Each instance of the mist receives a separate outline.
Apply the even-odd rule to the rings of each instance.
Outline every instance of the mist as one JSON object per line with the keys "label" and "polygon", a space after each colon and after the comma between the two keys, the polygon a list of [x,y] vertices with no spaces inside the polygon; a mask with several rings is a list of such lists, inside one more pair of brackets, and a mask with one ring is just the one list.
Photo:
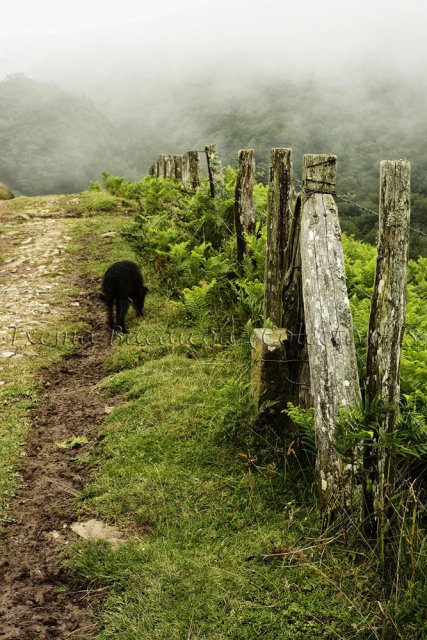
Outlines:
{"label": "mist", "polygon": [[[124,0],[120,3],[76,0],[71,7],[60,7],[51,0],[42,0],[36,4],[20,0],[3,9],[0,30],[0,136],[3,152],[0,162],[0,181],[6,182],[18,193],[28,194],[82,190],[104,170],[134,179],[142,177],[159,153],[180,153],[215,142],[229,163],[239,148],[255,147],[258,165],[266,167],[271,146],[293,147],[297,174],[303,152],[329,152],[338,154],[338,178],[340,190],[360,196],[375,206],[377,169],[381,159],[406,157],[413,162],[413,183],[418,201],[427,202],[426,181],[427,169],[421,135],[427,128],[427,87],[425,77],[427,54],[424,30],[427,23],[427,6],[419,0],[402,3],[392,0],[326,2],[232,1],[182,0],[179,4],[166,0],[159,4]],[[424,209],[415,214],[421,219]]]}
{"label": "mist", "polygon": [[67,9],[60,9],[50,0],[43,0],[35,5],[19,0],[2,11],[0,55],[0,74],[22,72],[38,80],[55,81],[74,89],[83,89],[109,81],[114,83],[116,75],[155,78],[162,84],[177,74],[184,80],[207,68],[223,68],[238,81],[240,76],[263,74],[285,76],[301,74],[326,81],[332,76],[346,77],[355,73],[369,75],[395,73],[415,77],[420,76],[426,64],[425,30],[427,8],[421,0],[409,0],[404,6],[396,0],[323,1],[307,0],[295,3],[266,0],[262,2],[236,0],[211,3],[204,0],[185,0],[175,4],[167,0],[159,8],[146,1],[141,3],[125,0],[118,5],[110,1],[85,3],[79,0]]}

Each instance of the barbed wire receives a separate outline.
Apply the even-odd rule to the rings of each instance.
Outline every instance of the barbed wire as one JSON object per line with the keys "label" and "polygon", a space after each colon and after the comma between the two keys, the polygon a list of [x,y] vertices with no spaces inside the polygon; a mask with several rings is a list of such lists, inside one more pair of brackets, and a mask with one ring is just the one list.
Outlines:
{"label": "barbed wire", "polygon": [[[379,212],[355,200],[348,198],[346,194],[334,192],[330,194],[339,200],[348,204],[358,209],[379,217]],[[217,152],[218,157],[227,158],[238,164],[245,166],[255,166],[255,173],[263,173],[264,175],[268,175],[270,169],[255,162],[239,161],[238,157],[233,156]],[[298,186],[303,193],[309,195],[314,192],[304,189],[302,181],[294,177],[293,180]],[[409,229],[415,233],[424,237],[427,237],[427,232],[409,225]],[[206,150],[197,150],[198,153],[206,154]],[[223,175],[226,169],[221,166],[221,171]]]}
{"label": "barbed wire", "polygon": [[[379,217],[379,212],[347,197],[346,195],[334,192],[329,194],[340,200],[372,215]],[[314,192],[305,189],[302,181],[294,177],[292,190],[293,194],[303,194],[310,195]],[[414,339],[421,341],[427,344],[427,335],[423,334],[406,322],[404,326],[410,333]],[[215,178],[210,176],[209,181],[216,185],[222,197],[230,197],[233,195],[228,193],[223,183],[215,180]],[[345,276],[347,283],[356,290],[362,293],[363,297],[372,301],[372,295],[368,293],[358,285]],[[218,156],[233,160],[234,162],[248,166],[253,166],[253,162],[239,161],[236,157],[216,152]],[[422,230],[409,226],[410,230],[422,236],[427,237],[427,233]],[[236,233],[221,217],[220,220],[230,234]],[[254,212],[260,216],[264,216],[266,213],[255,208]],[[241,234],[236,234],[242,241],[247,241]],[[225,168],[221,166],[221,171],[224,176]],[[198,150],[198,153],[206,153],[206,150]],[[265,167],[261,167],[261,171],[269,171]],[[294,188],[296,184],[298,189]],[[316,190],[315,193],[320,193]]]}

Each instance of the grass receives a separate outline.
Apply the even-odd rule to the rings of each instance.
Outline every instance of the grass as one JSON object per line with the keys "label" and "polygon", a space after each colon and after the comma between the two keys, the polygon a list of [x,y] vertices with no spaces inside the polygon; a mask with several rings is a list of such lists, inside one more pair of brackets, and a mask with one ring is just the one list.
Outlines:
{"label": "grass", "polygon": [[[380,638],[384,617],[379,604],[383,596],[373,560],[319,538],[318,508],[312,490],[296,470],[284,474],[283,459],[286,453],[278,447],[275,451],[250,429],[254,412],[248,393],[249,367],[242,348],[193,347],[189,341],[192,329],[184,324],[177,305],[155,293],[156,274],[147,266],[143,272],[152,291],[147,298],[145,319],[131,318],[129,336],[115,345],[105,364],[104,393],[122,400],[102,424],[99,444],[79,462],[96,468],[79,504],[80,511],[117,524],[128,535],[128,541],[116,551],[101,542],[81,541],[68,548],[65,561],[87,588],[106,588],[107,597],[97,615],[99,626],[98,640],[193,639],[285,639]],[[100,277],[106,266],[115,260],[134,257],[119,235],[108,237],[108,253],[98,239],[102,233],[120,230],[124,220],[108,216],[77,222],[75,252],[84,244],[87,260],[81,269]],[[173,345],[164,336],[181,334]]]}
{"label": "grass", "polygon": [[[288,451],[265,432],[255,433],[252,427],[255,413],[248,392],[250,372],[247,351],[242,346],[218,348],[191,344],[192,327],[186,325],[180,306],[156,293],[156,273],[147,265],[142,269],[150,289],[143,321],[130,316],[131,333],[123,340],[117,339],[105,364],[104,392],[121,400],[100,428],[100,436],[90,453],[76,458],[77,463],[93,467],[93,476],[77,504],[83,516],[93,515],[117,524],[125,533],[128,541],[114,551],[107,543],[83,540],[68,546],[63,561],[87,590],[102,588],[107,597],[96,613],[99,640],[197,640],[252,640],[256,639],[309,640],[402,638],[421,640],[426,629],[410,618],[400,630],[393,626],[374,557],[362,550],[342,548],[337,540],[319,536],[318,506],[310,481],[310,473],[285,462]],[[136,259],[119,233],[126,224],[124,217],[107,212],[67,222],[67,233],[74,238],[67,257],[67,267],[85,277],[94,291],[106,266],[119,259]],[[28,423],[28,409],[37,399],[37,371],[53,360],[46,350],[29,363],[13,372],[15,386],[0,387],[2,407],[13,406],[0,438],[0,451],[5,471],[0,471],[6,499],[16,484],[16,467]]]}
{"label": "grass", "polygon": [[0,200],[9,200],[14,198],[14,195],[12,191],[5,185],[1,183],[0,184]]}

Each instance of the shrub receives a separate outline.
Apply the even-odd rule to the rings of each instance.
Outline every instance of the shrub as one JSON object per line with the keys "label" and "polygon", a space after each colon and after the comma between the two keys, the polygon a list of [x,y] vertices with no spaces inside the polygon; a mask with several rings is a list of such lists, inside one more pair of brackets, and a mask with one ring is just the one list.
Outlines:
{"label": "shrub", "polygon": [[6,186],[2,183],[0,183],[0,200],[9,200],[14,198],[15,197],[12,191]]}

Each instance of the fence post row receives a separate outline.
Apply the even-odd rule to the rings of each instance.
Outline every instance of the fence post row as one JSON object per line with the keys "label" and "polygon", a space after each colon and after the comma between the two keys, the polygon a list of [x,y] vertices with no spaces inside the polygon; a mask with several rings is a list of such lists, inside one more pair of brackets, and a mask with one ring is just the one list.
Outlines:
{"label": "fence post row", "polygon": [[374,446],[365,448],[364,459],[365,473],[364,500],[365,529],[368,535],[380,541],[380,558],[384,562],[385,533],[390,515],[390,500],[394,491],[394,483],[391,453],[386,444],[386,438],[393,433],[399,412],[400,390],[400,365],[402,344],[406,318],[406,291],[410,212],[410,163],[405,160],[380,162],[380,179],[379,232],[378,238],[376,271],[370,318],[367,360],[366,407],[378,413],[379,424],[378,431],[374,436]]}
{"label": "fence post row", "polygon": [[216,144],[211,144],[205,146],[210,186],[211,197],[214,198],[220,196],[224,186],[224,179],[222,167],[216,148]]}
{"label": "fence post row", "polygon": [[336,155],[305,155],[303,163],[303,181],[304,199],[301,222],[301,256],[304,308],[310,368],[311,390],[314,401],[316,445],[317,449],[316,470],[323,527],[356,510],[360,512],[361,505],[356,503],[359,492],[353,493],[354,472],[338,453],[335,447],[335,425],[341,409],[358,404],[361,400],[351,314],[347,291],[341,235],[337,208],[333,197],[336,181]]}
{"label": "fence post row", "polygon": [[255,213],[253,199],[253,184],[255,169],[254,149],[239,150],[235,190],[234,214],[234,218],[237,246],[237,262],[241,265],[243,261],[243,257],[247,252],[247,246],[245,234],[252,235],[255,230]]}

